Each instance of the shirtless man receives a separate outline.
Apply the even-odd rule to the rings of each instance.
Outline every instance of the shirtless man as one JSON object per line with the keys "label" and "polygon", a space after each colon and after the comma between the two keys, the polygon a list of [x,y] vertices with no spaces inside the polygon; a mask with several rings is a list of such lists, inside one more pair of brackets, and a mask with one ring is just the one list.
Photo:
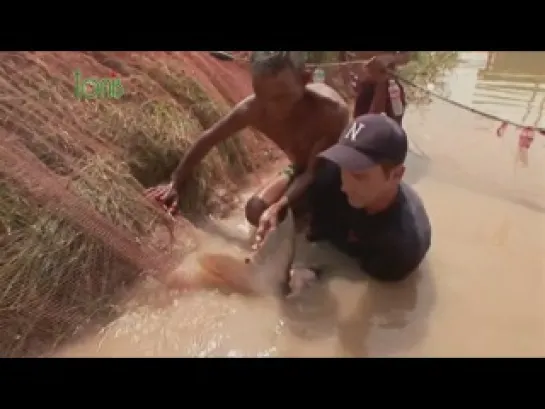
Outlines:
{"label": "shirtless man", "polygon": [[261,132],[277,145],[288,157],[291,164],[251,198],[244,207],[247,221],[254,226],[261,224],[267,229],[276,225],[278,214],[288,206],[292,206],[301,199],[313,178],[314,164],[317,154],[335,144],[349,120],[350,114],[346,103],[338,93],[327,85],[310,83],[310,74],[306,71],[302,52],[283,51],[267,52],[253,52],[251,59],[251,70],[254,93],[236,105],[233,110],[213,126],[204,132],[187,152],[174,173],[170,184],[150,189],[147,193],[158,199],[172,211],[177,208],[178,194],[194,168],[214,146],[244,128],[251,127]]}

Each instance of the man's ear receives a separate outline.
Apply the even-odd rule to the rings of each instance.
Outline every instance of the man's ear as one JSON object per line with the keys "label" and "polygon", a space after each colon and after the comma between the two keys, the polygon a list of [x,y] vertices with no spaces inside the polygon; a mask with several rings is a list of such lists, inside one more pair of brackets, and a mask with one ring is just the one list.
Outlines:
{"label": "man's ear", "polygon": [[400,165],[392,169],[392,175],[394,179],[400,180],[402,179],[405,172],[405,167],[404,165]]}

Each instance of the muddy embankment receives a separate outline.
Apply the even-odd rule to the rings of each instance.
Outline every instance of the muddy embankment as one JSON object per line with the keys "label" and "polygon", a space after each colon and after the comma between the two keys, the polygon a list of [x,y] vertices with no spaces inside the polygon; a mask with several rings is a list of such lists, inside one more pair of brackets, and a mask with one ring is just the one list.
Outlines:
{"label": "muddy embankment", "polygon": [[[114,296],[148,268],[160,269],[171,255],[167,232],[176,226],[142,197],[142,189],[167,180],[187,146],[232,106],[250,93],[251,86],[247,70],[238,63],[217,61],[204,52],[161,52],[139,53],[117,52],[20,52],[3,55],[0,61],[1,122],[0,171],[0,324],[4,330],[0,339],[0,356],[21,356],[39,354],[70,337],[93,318],[110,316],[114,311]],[[184,196],[183,206],[188,211],[225,214],[231,207],[241,178],[258,170],[279,156],[275,148],[260,136],[250,131],[245,131],[216,148],[198,169]],[[123,95],[105,94],[96,99],[77,98],[76,71],[80,78],[109,78],[119,82]],[[191,235],[182,228],[175,247],[181,251],[192,246]],[[159,240],[147,240],[158,229],[164,231]]]}

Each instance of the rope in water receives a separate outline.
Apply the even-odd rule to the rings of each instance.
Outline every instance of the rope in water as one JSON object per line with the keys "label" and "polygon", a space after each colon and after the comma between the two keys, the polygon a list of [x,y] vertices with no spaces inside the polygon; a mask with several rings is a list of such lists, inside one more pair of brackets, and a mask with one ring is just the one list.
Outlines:
{"label": "rope in water", "polygon": [[[461,103],[439,94],[425,87],[419,85],[405,78],[398,73],[390,71],[390,74],[400,81],[423,92],[428,94],[449,104],[473,113],[501,123],[501,124],[497,131],[498,136],[501,136],[507,126],[509,125],[526,130],[534,130],[545,136],[545,128],[530,126],[510,120],[505,119],[493,114],[482,111]],[[332,66],[344,66],[361,64],[365,64],[368,60],[350,60],[352,61],[316,63],[311,63],[307,64],[308,67],[313,68]],[[213,51],[209,53],[216,58],[225,61],[239,61],[247,63],[250,62],[245,58],[238,58],[229,53],[221,51]]]}

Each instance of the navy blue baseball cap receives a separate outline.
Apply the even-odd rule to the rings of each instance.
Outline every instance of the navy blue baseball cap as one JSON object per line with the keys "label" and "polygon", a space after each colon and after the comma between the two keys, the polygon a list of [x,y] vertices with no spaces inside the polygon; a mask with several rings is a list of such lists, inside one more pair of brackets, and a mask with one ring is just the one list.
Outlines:
{"label": "navy blue baseball cap", "polygon": [[348,171],[362,171],[384,162],[388,162],[395,165],[402,164],[407,156],[408,142],[406,133],[396,121],[382,114],[365,114],[354,119],[343,132],[337,144],[321,153],[319,157],[332,161],[342,168]]}

